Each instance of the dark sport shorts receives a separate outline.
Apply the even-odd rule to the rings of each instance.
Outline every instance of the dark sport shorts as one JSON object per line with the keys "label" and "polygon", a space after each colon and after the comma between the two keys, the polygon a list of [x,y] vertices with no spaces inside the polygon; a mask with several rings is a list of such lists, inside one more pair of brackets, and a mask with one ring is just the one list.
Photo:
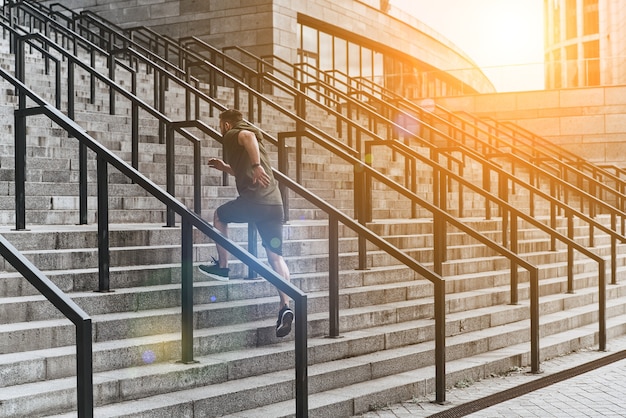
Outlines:
{"label": "dark sport shorts", "polygon": [[282,205],[263,205],[248,201],[238,197],[237,199],[226,203],[216,209],[219,220],[224,223],[254,223],[261,238],[263,246],[274,253],[282,256],[282,230],[284,215]]}

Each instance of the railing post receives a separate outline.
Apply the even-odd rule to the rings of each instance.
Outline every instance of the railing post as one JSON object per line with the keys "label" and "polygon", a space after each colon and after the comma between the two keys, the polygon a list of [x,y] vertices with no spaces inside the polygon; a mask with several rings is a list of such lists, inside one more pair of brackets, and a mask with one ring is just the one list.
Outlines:
{"label": "railing post", "polygon": [[[159,69],[159,71],[155,70],[155,74],[154,74],[156,86],[155,95],[159,97],[155,99],[155,104],[153,107],[158,109],[161,114],[165,114],[165,101],[166,81],[165,77]],[[163,143],[166,128],[165,123],[159,118],[159,143]]]}
{"label": "railing post", "polygon": [[[258,236],[256,227],[254,223],[250,222],[247,224],[248,240],[248,252],[254,256],[254,257],[258,257],[257,239]],[[256,277],[256,272],[248,265],[248,279],[252,279]]]}
{"label": "railing post", "polygon": [[198,140],[193,144],[194,150],[194,210],[196,214],[201,215],[202,207],[202,143]]}
{"label": "railing post", "polygon": [[[113,53],[109,53],[108,58],[108,63],[109,77],[113,82],[115,79],[115,58]],[[109,87],[109,109],[110,115],[115,115],[116,111],[115,106],[115,90],[111,87]]]}
{"label": "railing post", "polygon": [[93,394],[93,365],[92,342],[92,323],[91,319],[86,319],[81,323],[76,325],[76,339],[77,387],[77,400],[78,418],[92,418],[94,405]]}
{"label": "railing post", "polygon": [[536,268],[530,270],[530,319],[531,325],[530,329],[531,345],[531,373],[540,373],[540,367],[539,328],[539,282],[538,269]]}
{"label": "railing post", "polygon": [[[286,142],[287,133],[279,132],[277,136],[278,142],[277,146],[278,160],[278,171],[288,176],[289,167],[288,160]],[[284,222],[289,222],[289,209],[288,190],[286,186],[281,183],[279,187],[281,193],[283,204],[284,213],[283,217]]]}
{"label": "railing post", "polygon": [[[167,125],[166,128],[166,190],[170,195],[175,196],[175,158],[174,129],[172,125]],[[166,213],[166,226],[171,227],[175,226],[175,213],[173,209],[168,206]]]}
{"label": "railing post", "polygon": [[[442,274],[441,264],[447,260],[447,223],[443,220],[441,220],[435,224],[436,228],[436,232],[434,236],[434,241],[437,241],[439,257],[439,274]],[[439,170],[439,174],[440,178],[438,183],[440,189],[439,196],[440,200],[439,205],[440,209],[447,212],[447,184],[446,175],[443,170]]]}
{"label": "railing post", "polygon": [[[571,245],[568,245],[567,256],[567,273],[568,281],[567,279],[568,289],[567,293],[574,293],[574,251]],[[566,211],[567,225],[567,235],[570,240],[574,240],[574,228],[573,213],[569,210]]]}
{"label": "railing post", "polygon": [[181,336],[181,353],[182,355],[181,362],[187,364],[194,362],[193,355],[193,263],[193,243],[192,224],[185,218],[183,218],[181,228],[181,305],[182,313],[181,318],[182,322],[181,327],[182,331]]}
{"label": "railing post", "polygon": [[97,190],[98,236],[98,250],[99,284],[98,291],[102,292],[106,292],[110,291],[109,274],[110,261],[109,244],[108,188],[108,168],[107,163],[102,157],[97,156]]}
{"label": "railing post", "polygon": [[[462,218],[463,216],[464,218],[464,187],[459,181],[458,186],[459,190],[458,191],[458,201],[459,206],[458,217]],[[462,179],[464,176],[464,166],[460,164],[459,169],[459,175]]]}
{"label": "railing post", "polygon": [[[134,99],[131,103],[131,117],[132,121],[131,134],[131,150],[132,148],[131,163],[133,168],[138,169],[139,153],[139,107],[136,101]],[[133,95],[136,95],[137,89],[137,79],[136,74],[134,71],[132,74],[132,86],[131,86]]]}
{"label": "railing post", "polygon": [[[558,208],[554,202],[550,202],[550,226],[554,231],[556,228],[556,220]],[[550,234],[550,251],[556,251],[556,238],[554,234]],[[554,191],[554,187],[553,182],[550,182],[551,194],[555,197]]]}
{"label": "railing post", "polygon": [[339,336],[339,244],[338,221],[336,217],[332,215],[329,215],[329,338],[335,338]]}
{"label": "railing post", "polygon": [[[500,216],[502,220],[502,245],[506,247],[508,246],[509,236],[508,236],[509,224],[508,226],[509,218],[509,210],[505,207],[499,205],[500,209]],[[498,178],[498,182],[499,198],[504,201],[508,203],[508,181],[505,175],[500,172]]]}
{"label": "railing post", "polygon": [[307,367],[308,363],[307,330],[307,297],[304,293],[296,302],[295,325],[295,358],[296,400],[296,418],[308,418],[308,374]]}
{"label": "railing post", "polygon": [[[363,220],[367,222],[371,222],[373,218],[373,203],[372,178],[366,170],[363,170],[363,189],[362,202],[360,206],[363,210],[363,213],[359,216],[363,216]],[[370,140],[365,143],[365,164],[371,167],[373,162],[372,149],[372,144]]]}
{"label": "railing post", "polygon": [[26,167],[26,117],[23,113],[23,104],[26,100],[22,98],[22,94],[20,94],[20,109],[15,111],[14,117],[15,119],[15,131],[14,135],[15,147],[15,208],[16,230],[22,230],[26,229],[25,212],[25,189]]}
{"label": "railing post", "polygon": [[[79,158],[79,224],[84,225],[88,223],[88,184],[87,149],[86,145],[81,142],[78,143]],[[67,107],[67,114],[70,119],[75,120],[75,69],[72,61],[68,61],[67,74],[67,98],[68,102]]]}
{"label": "railing post", "polygon": [[[17,92],[19,101],[18,108],[14,113],[15,123],[15,131],[14,135],[15,149],[15,180],[16,230],[24,230],[26,227],[25,214],[25,190],[26,168],[26,116],[25,112],[26,108],[26,95],[21,89]],[[15,60],[16,70],[15,68],[16,77],[19,81],[24,82],[25,75],[24,48],[24,42],[19,36],[16,40]]]}
{"label": "railing post", "polygon": [[[364,163],[354,165],[354,182],[355,186],[354,195],[355,200],[354,209],[356,218],[361,225],[365,225],[367,221],[367,215],[370,211],[370,202],[367,201],[367,195],[364,189],[366,184]],[[365,239],[360,234],[358,237],[358,250],[359,254],[358,259],[358,270],[367,270],[367,251]]]}
{"label": "railing post", "polygon": [[[510,273],[511,273],[510,282],[510,305],[518,305],[518,267],[517,263],[513,260],[510,261],[511,266]],[[511,251],[517,254],[518,252],[518,238],[517,219],[517,215],[511,211],[511,222],[510,247]]]}
{"label": "railing post", "polygon": [[606,351],[606,270],[605,261],[601,260],[599,263],[599,275],[598,279],[599,293],[599,349],[601,351]]}
{"label": "railing post", "polygon": [[438,275],[442,275],[442,265],[445,258],[444,254],[445,250],[442,246],[442,243],[445,239],[445,235],[442,240],[441,235],[444,235],[444,230],[442,224],[445,222],[439,214],[433,213],[433,269]]}
{"label": "railing post", "polygon": [[440,404],[444,404],[446,399],[446,364],[445,330],[446,326],[445,315],[445,280],[439,280],[434,283],[435,323],[435,352],[436,398],[436,402]]}
{"label": "railing post", "polygon": [[[611,236],[611,284],[616,286],[617,282],[617,240],[615,236]],[[611,213],[611,227],[614,232],[616,229],[616,217],[615,213]]]}
{"label": "railing post", "polygon": [[[410,171],[411,169],[410,178],[410,189],[413,193],[417,194],[417,162],[415,158],[410,158]],[[412,200],[411,203],[411,218],[414,219],[418,217],[417,208],[417,203]]]}

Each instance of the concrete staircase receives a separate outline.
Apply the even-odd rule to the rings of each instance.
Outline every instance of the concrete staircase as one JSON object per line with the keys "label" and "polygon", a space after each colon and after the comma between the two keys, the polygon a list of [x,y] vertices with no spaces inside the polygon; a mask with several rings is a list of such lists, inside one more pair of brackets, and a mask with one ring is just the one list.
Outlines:
{"label": "concrete staircase", "polygon": [[[181,364],[180,305],[180,228],[164,228],[164,209],[117,173],[110,173],[111,234],[111,293],[96,293],[98,277],[94,193],[90,188],[89,225],[78,225],[76,143],[40,117],[29,123],[27,210],[28,231],[13,231],[12,134],[0,136],[1,183],[7,197],[0,206],[0,232],[92,317],[94,326],[94,394],[97,417],[217,417],[293,416],[295,411],[294,354],[293,335],[279,341],[273,334],[278,300],[275,289],[263,280],[244,280],[247,268],[235,259],[231,263],[234,279],[226,283],[210,281],[197,274],[194,287],[194,364]],[[340,338],[328,339],[328,226],[322,213],[295,197],[290,204],[290,222],[284,227],[285,253],[294,284],[308,294],[309,417],[348,417],[375,407],[434,392],[434,333],[432,284],[372,245],[368,246],[367,270],[358,270],[357,238],[347,228],[340,228]],[[520,303],[510,306],[509,262],[461,233],[449,234],[448,261],[443,265],[446,282],[447,384],[478,378],[530,363],[528,277],[520,271]],[[76,394],[74,328],[2,259],[0,291],[0,417],[75,416]],[[580,256],[575,261],[575,294],[566,293],[567,252],[563,247],[551,252],[548,237],[532,228],[520,232],[521,253],[540,269],[541,359],[562,355],[597,343],[597,264]],[[407,219],[408,209],[381,190],[370,228],[429,267],[433,260],[431,218]],[[339,208],[352,208],[350,171],[312,146],[303,171],[304,182]],[[115,116],[106,114],[108,96],[99,96],[94,105],[87,101],[75,118],[96,138],[129,161],[128,109],[120,102]],[[159,184],[164,184],[164,145],[157,142],[157,125],[146,116],[142,125],[140,170]],[[218,205],[236,195],[232,186],[220,186],[220,176],[205,167],[203,174],[203,215],[209,219]],[[626,333],[626,284],[608,286],[608,337]],[[177,143],[177,195],[191,207],[190,151],[183,142]],[[479,202],[469,202],[476,210],[465,222],[495,240],[501,238],[500,219],[484,220]],[[0,110],[3,132],[12,133],[13,95],[4,88]],[[196,233],[193,260],[203,263],[216,253],[213,243]],[[231,237],[245,247],[247,240],[246,226],[233,226]],[[601,236],[594,241],[594,250],[608,258],[610,243]],[[46,74],[32,71],[30,82],[48,90]],[[220,155],[219,147],[206,138],[202,155]],[[619,279],[625,274],[625,249],[619,246]],[[585,244],[589,230],[578,225],[575,238]],[[174,113],[183,104],[172,96],[168,103]],[[87,98],[87,79],[76,93]],[[390,162],[388,168],[391,175],[403,164]],[[149,97],[149,76],[141,84]],[[31,69],[43,65],[33,55]],[[96,177],[93,164],[89,183]],[[564,218],[558,227],[567,230]]]}

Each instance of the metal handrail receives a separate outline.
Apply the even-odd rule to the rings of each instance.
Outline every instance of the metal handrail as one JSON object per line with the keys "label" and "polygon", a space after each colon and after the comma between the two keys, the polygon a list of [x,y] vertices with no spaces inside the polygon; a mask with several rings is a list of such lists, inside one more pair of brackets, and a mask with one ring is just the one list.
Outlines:
{"label": "metal handrail", "polygon": [[[453,135],[446,135],[444,139],[453,142],[456,147],[443,149],[431,146],[431,150],[439,152],[455,151],[462,152],[465,157],[471,158],[478,162],[486,169],[505,176],[519,187],[527,187],[530,196],[539,195],[546,198],[564,210],[571,209],[559,200],[547,195],[531,185],[523,182],[513,174],[507,173],[498,166],[485,159],[480,155],[464,148],[464,143],[455,140]],[[595,198],[583,190],[574,187],[560,178],[540,169],[531,166],[528,161],[511,154],[499,152],[498,156],[517,159],[518,164],[523,164],[535,170],[535,173],[547,176],[551,182],[555,182],[560,186],[579,193],[590,200]],[[592,226],[601,230],[624,242],[626,237],[607,228],[590,217],[586,216],[578,211],[573,211]],[[619,211],[615,211],[614,207],[598,199],[593,201],[598,206],[610,211],[612,216],[626,217],[626,213]],[[261,60],[240,47],[227,47],[228,50],[235,50],[253,59]],[[370,112],[370,116],[376,117],[381,122],[392,124],[394,122],[377,115],[371,115],[370,108],[360,108],[363,113]],[[398,141],[389,141],[378,138],[377,144],[394,147]],[[432,165],[429,160],[414,152],[413,157],[420,159],[424,164]],[[394,124],[393,128],[411,134],[404,128]],[[426,124],[422,123],[436,133],[444,134]],[[348,96],[342,95],[342,100],[347,101],[353,100]],[[277,68],[268,63],[267,66],[273,71]],[[493,152],[498,150],[492,147],[485,152]],[[388,105],[391,110],[396,111],[401,110]],[[471,140],[482,141],[478,138],[471,136]],[[359,107],[359,102],[353,101],[355,107]],[[334,94],[341,95],[341,91],[333,91]],[[288,76],[286,72],[281,72],[283,76]],[[482,145],[489,147],[488,143]],[[452,161],[453,157],[447,157]],[[295,85],[297,80],[293,80]]]}
{"label": "metal handrail", "polygon": [[[597,193],[593,196],[599,203],[610,199],[606,196],[607,192],[618,202],[618,206],[610,205],[623,212],[626,207],[626,196],[624,192],[626,182],[597,166],[573,154],[564,152],[559,154],[539,151],[550,147],[543,145],[546,141],[542,138],[512,123],[501,123],[493,120],[494,125],[490,125],[480,118],[465,112],[458,112],[472,121],[467,121],[457,114],[443,109],[440,105],[438,109],[443,110],[451,123],[455,120],[463,125],[470,124],[475,131],[488,136],[487,143],[495,142],[490,146],[494,150],[500,149],[497,147],[506,147],[510,149],[512,154],[539,167],[551,168],[558,172],[562,179],[569,179],[572,175],[577,176],[575,180],[568,181],[569,184],[579,184],[586,181],[590,189],[594,189]],[[602,175],[609,180],[615,182],[619,188],[614,188],[603,182],[598,180],[598,175]],[[532,153],[522,151],[522,146],[528,147]],[[560,152],[561,148],[553,144],[554,148]],[[512,142],[507,141],[502,137],[510,137]],[[591,174],[584,173],[585,169],[591,172]],[[482,123],[487,128],[479,128]],[[550,162],[557,167],[549,166]],[[484,140],[481,145],[485,146]],[[567,157],[567,161],[562,160]],[[495,133],[490,132],[492,129]]]}
{"label": "metal handrail", "polygon": [[[548,233],[553,241],[557,239],[564,243],[568,246],[568,288],[573,292],[573,259],[571,252],[573,248],[595,261],[599,263],[599,277],[598,281],[600,296],[605,292],[605,281],[604,259],[591,252],[585,247],[580,245],[570,238],[574,238],[569,230],[570,237],[566,237],[556,231],[554,211],[558,208],[564,209],[571,223],[572,216],[577,216],[582,220],[590,225],[590,232],[596,228],[611,236],[612,264],[612,283],[616,283],[616,241],[626,242],[626,237],[617,233],[614,229],[609,228],[580,212],[575,210],[564,204],[559,200],[543,192],[539,189],[523,182],[515,176],[508,173],[469,150],[463,150],[463,144],[459,143],[453,150],[463,152],[465,156],[473,158],[491,171],[497,172],[499,176],[506,176],[506,182],[510,181],[514,184],[529,189],[530,196],[539,196],[549,201],[552,209],[552,227],[547,227],[536,219],[527,215],[511,206],[505,201],[495,198],[485,198],[497,203],[501,209],[510,212],[514,220],[520,217]],[[405,154],[420,160],[424,163],[430,165],[435,169],[434,165],[427,159],[398,141],[390,141],[380,140],[375,142],[379,145],[389,146],[395,149],[404,147]],[[484,190],[443,168],[437,168],[442,172],[446,172],[447,178],[453,178],[466,187],[485,197]],[[605,319],[601,318],[599,322],[600,345],[604,350],[606,337],[604,322],[605,324]],[[250,58],[256,58],[241,48],[233,47],[227,49],[232,49],[246,55]],[[552,175],[551,181],[559,181],[563,187],[572,187],[569,184]],[[604,302],[600,301],[600,316],[603,317],[605,311]],[[612,210],[611,206],[599,200],[598,204]],[[614,226],[616,213],[612,212],[612,223]],[[591,199],[594,197],[582,191],[579,192]],[[516,223],[511,220],[511,229],[516,228]],[[516,290],[512,284],[511,294],[516,294]],[[593,243],[593,232],[590,233],[590,242]],[[503,240],[506,246],[506,234],[503,234]],[[345,96],[341,98],[347,101],[352,99]],[[368,113],[369,109],[360,108],[364,112]],[[511,236],[516,235],[516,231],[512,231]],[[438,181],[442,184],[446,183],[442,180]],[[270,69],[276,68],[269,64]],[[283,71],[282,75],[289,75]],[[522,159],[519,163],[526,163]],[[626,214],[617,212],[622,216]],[[549,175],[546,171],[542,174]],[[292,80],[295,84],[297,80]],[[443,191],[440,195],[445,195]],[[342,92],[333,92],[339,94]],[[451,136],[450,140],[454,141]]]}
{"label": "metal handrail", "polygon": [[[531,143],[530,148],[535,154],[528,160],[538,162],[546,162],[541,158],[547,158],[562,167],[562,177],[567,178],[565,171],[569,171],[592,184],[611,193],[616,193],[621,203],[618,209],[625,212],[626,198],[624,194],[626,189],[626,181],[603,170],[598,166],[594,165],[574,154],[557,146],[534,134],[510,122],[502,123],[494,121],[502,133],[506,126],[512,131],[516,130],[522,133]],[[334,82],[343,84],[348,88],[362,95],[367,95],[369,99],[375,99],[385,106],[391,103],[400,103],[410,110],[418,112],[420,116],[419,120],[423,125],[424,119],[435,118],[442,123],[447,120],[437,115],[442,112],[447,116],[461,119],[454,113],[436,104],[437,113],[426,111],[416,104],[386,89],[370,80],[350,77],[346,74],[341,74],[349,83],[343,82],[337,78],[333,78]],[[599,172],[621,186],[618,190],[612,189],[597,181],[595,177]],[[516,152],[521,152],[515,143],[511,144],[488,132],[490,142],[494,141],[512,149]],[[495,145],[480,140],[474,135],[471,140],[479,142],[482,147],[492,149],[491,153],[500,151]],[[472,117],[476,123],[472,125],[472,129],[487,132],[477,126],[482,120],[465,112],[460,112]],[[540,149],[553,149],[556,154],[538,154]],[[584,174],[576,166],[586,167],[592,174],[591,176]],[[372,92],[368,95],[362,85],[367,85]],[[569,163],[561,161],[558,157],[565,157],[570,159]],[[355,82],[358,87],[353,87],[350,82]],[[596,201],[600,202],[604,199],[596,197]],[[412,115],[404,113],[404,116],[411,117]],[[394,109],[401,112],[400,108]]]}
{"label": "metal handrail", "polygon": [[[567,193],[568,189],[593,202],[594,207],[590,208],[591,216],[595,214],[595,206],[600,207],[610,212],[612,217],[619,216],[622,220],[622,225],[626,215],[622,210],[618,210],[613,206],[608,204],[585,191],[575,187],[561,178],[545,171],[537,168],[529,162],[533,158],[524,159],[512,153],[497,152],[497,156],[513,159],[520,165],[526,165],[530,170],[534,170],[534,174],[542,174],[547,177],[552,184],[556,183]],[[455,142],[458,147],[453,148],[453,150],[463,152],[466,157],[468,156],[476,160],[485,167],[492,171],[504,173],[499,167],[493,164],[489,163],[479,155],[474,153],[469,153],[462,148],[466,141],[461,142],[454,139],[455,134],[450,134],[444,139]],[[617,239],[624,243],[624,235],[616,232],[615,228],[611,231],[601,224],[597,222],[590,217],[583,216],[584,221],[589,223],[591,227],[595,227],[610,234],[613,240]],[[531,197],[537,194],[537,189],[531,185],[522,182],[513,174],[507,175],[508,179],[512,181],[519,186],[529,188]],[[480,143],[485,152],[495,153],[499,150],[473,135],[468,138],[479,143]],[[259,60],[260,59],[240,48],[233,47],[228,49],[234,49],[250,58]],[[347,101],[353,100],[347,95],[342,95],[342,92],[336,90],[332,93],[340,96],[342,100]],[[570,208],[564,204],[558,199],[551,198],[551,200],[564,209]],[[614,261],[612,271],[612,283],[616,283],[616,265]],[[422,127],[426,127],[438,133],[441,133],[434,128],[420,120]],[[396,113],[400,112],[400,109],[396,108],[391,105],[387,104],[388,108]],[[395,141],[380,141],[379,144],[392,145]],[[361,112],[371,112],[369,107],[362,107]],[[359,102],[352,102],[355,107],[361,106]],[[385,122],[384,118],[374,115],[380,121]],[[274,70],[277,68],[269,64],[267,64],[270,69]],[[394,127],[394,129],[403,130],[402,128]],[[282,75],[287,76],[287,73],[281,72]],[[589,239],[593,243],[593,236]],[[386,123],[394,123],[387,120]],[[463,135],[468,134],[462,131]],[[308,85],[315,84],[310,82]],[[624,231],[623,225],[621,230]],[[322,82],[318,80],[315,82]]]}
{"label": "metal handrail", "polygon": [[[212,63],[204,60],[203,64],[219,74],[219,76],[224,78],[235,84],[237,90],[245,90],[250,96],[255,98],[260,101],[266,100],[271,107],[280,108],[278,105],[261,97],[257,92],[253,90],[248,86],[242,83],[238,80],[231,77],[218,68]],[[297,124],[301,124],[301,126],[306,126],[307,129],[315,133],[320,133],[319,129],[309,124],[303,119],[296,116],[291,117],[296,121]],[[538,361],[533,361],[534,369],[538,371]],[[195,59],[188,59],[194,62],[201,59],[201,57],[191,56]],[[322,145],[328,149],[335,147],[329,147],[328,143]],[[337,141],[332,141],[333,144],[337,144]],[[283,113],[285,113],[285,109],[281,109]],[[322,131],[321,134],[327,137]],[[253,102],[249,99],[249,103]],[[336,152],[336,150],[332,152]]]}
{"label": "metal handrail", "polygon": [[90,317],[22,254],[5,238],[0,235],[0,254],[6,260],[56,308],[75,325],[76,333],[77,407],[79,418],[93,418],[93,375],[92,352],[92,322]]}
{"label": "metal handrail", "polygon": [[[438,315],[439,319],[439,324],[437,327],[437,333],[440,337],[445,337],[445,301],[445,293],[438,293],[441,291],[437,291],[436,301],[438,313],[443,311],[444,315]],[[438,360],[437,363],[438,372],[437,385],[438,400],[442,402],[445,400],[445,356],[443,358],[444,360]],[[442,292],[446,292],[442,282],[440,281],[436,283],[436,287],[441,289]],[[444,356],[445,350],[441,349],[437,351],[439,356]],[[537,279],[537,275],[536,271],[530,275]],[[336,142],[337,146],[346,147],[339,142]],[[525,265],[525,262],[521,261],[521,265]],[[350,150],[343,150],[342,153]],[[536,360],[539,357],[533,356]]]}
{"label": "metal handrail", "polygon": [[[234,79],[227,77],[223,71],[220,72],[219,69],[217,69],[219,76],[229,80],[235,84],[236,88],[245,90],[251,97],[255,97],[258,100],[262,100],[255,92],[251,91],[248,87],[240,83],[237,83]],[[312,130],[316,128],[307,125],[303,119],[299,118],[294,118],[296,122],[301,124]],[[397,184],[395,184],[391,187],[393,188],[397,187]],[[211,63],[204,62],[205,65],[209,65]],[[532,293],[532,284],[531,287],[531,295]],[[216,70],[214,67],[213,69],[215,72]],[[539,364],[534,362],[533,362],[533,364]],[[276,108],[276,106],[272,106]]]}
{"label": "metal handrail", "polygon": [[[625,229],[623,225],[626,218],[626,197],[623,186],[618,190],[611,188],[597,180],[594,176],[590,176],[578,170],[574,165],[591,165],[587,162],[580,163],[580,158],[574,162],[568,164],[546,154],[538,155],[534,147],[530,147],[535,154],[526,154],[514,143],[508,143],[498,136],[478,127],[480,119],[472,116],[475,123],[470,126],[477,133],[471,134],[464,128],[470,123],[463,120],[456,114],[436,104],[436,109],[444,113],[448,118],[457,118],[463,124],[461,128],[449,126],[455,131],[447,135],[452,139],[458,134],[463,135],[463,141],[454,140],[458,145],[462,144],[467,146],[467,141],[475,142],[475,148],[480,147],[483,153],[501,156],[512,155],[527,165],[530,160],[535,165],[551,161],[559,165],[559,169],[554,169],[560,174],[560,182],[574,192],[583,192],[590,202],[590,212],[597,206],[603,206],[611,211],[613,207],[618,210],[622,220],[622,231]],[[368,93],[336,78],[332,78],[334,83],[341,83],[347,88],[372,101],[376,101],[393,113],[411,119],[414,115],[404,112],[400,107],[391,103],[398,102],[413,111],[418,112],[419,117],[415,119],[422,127],[441,132],[425,121],[434,119],[438,122],[454,123],[448,119],[444,119],[436,113],[430,111],[426,111],[416,104],[385,90],[379,86],[380,91],[388,96],[377,97],[377,93]],[[597,194],[591,194],[587,191],[576,186],[573,181],[567,181],[569,172],[579,177],[578,183],[586,180]],[[621,204],[617,206],[607,204],[604,199],[597,197],[603,191],[613,194]],[[333,86],[319,78],[313,83],[307,83],[308,88],[318,83],[324,85],[325,90]],[[511,153],[504,155],[499,147],[507,147],[511,149]],[[626,184],[608,173],[607,176],[619,184]],[[478,132],[488,135],[488,140],[483,140],[478,137]],[[348,94],[341,97],[347,101],[352,100]],[[341,74],[346,80],[353,80],[346,74]],[[353,101],[353,105],[359,106],[362,101]],[[303,69],[303,73],[310,77],[315,77],[306,72]],[[340,94],[341,90],[334,90],[333,94]],[[304,62],[301,66],[312,67]],[[526,135],[533,135],[527,131],[524,131]],[[371,109],[370,105],[363,110]],[[370,86],[374,84],[369,79]],[[533,144],[539,142],[533,139]],[[313,72],[319,70],[312,68]],[[402,131],[396,127],[394,129]],[[548,169],[552,167],[544,167]]]}
{"label": "metal handrail", "polygon": [[[54,107],[48,104],[16,78],[0,67],[0,76],[13,85],[19,92],[21,110],[16,111],[16,124],[30,115],[39,114],[45,115],[96,154],[98,162],[98,234],[100,251],[108,251],[108,238],[107,166],[111,165],[179,215],[182,220],[181,234],[182,282],[182,362],[187,363],[193,361],[193,244],[192,227],[196,228],[252,268],[270,283],[295,301],[296,316],[295,320],[296,368],[296,402],[298,411],[307,410],[307,322],[307,295],[289,282],[285,280],[259,260],[244,249],[224,236],[216,229],[127,163],[101,145],[90,136],[78,125]],[[25,103],[28,98],[37,105],[27,109]],[[17,139],[25,142],[25,137]],[[103,249],[103,240],[106,244]]]}
{"label": "metal handrail", "polygon": [[[534,161],[535,157],[529,154],[520,156],[516,155],[519,151],[515,144],[509,144],[495,136],[490,134],[488,142],[482,140],[475,134],[471,135],[463,129],[452,127],[456,131],[448,134],[446,140],[455,142],[456,146],[467,145],[467,141],[472,141],[481,147],[483,153],[501,156],[511,155],[521,163],[528,165],[528,161]],[[393,130],[404,134],[413,140],[418,139],[422,145],[426,142],[411,133],[404,127],[372,111],[372,106],[365,106],[362,101],[356,100],[349,94],[333,88],[333,86],[316,76],[312,75],[305,70],[300,70],[304,76],[313,78],[313,82],[304,83],[307,89],[319,84],[341,99],[334,102],[338,105],[343,102],[360,109],[363,114],[368,114],[370,118],[374,118],[374,124],[383,123],[390,125]],[[608,204],[603,200],[596,197],[564,180],[563,177],[567,178],[565,171],[559,180],[556,176],[551,176],[551,180],[556,180],[573,192],[582,192],[592,203],[590,211],[597,206],[603,207],[611,212],[614,206]],[[285,77],[291,77],[288,73],[279,69],[271,63],[265,62],[265,58],[259,58],[242,48],[238,47],[228,47],[223,50],[235,50],[249,58],[258,61],[257,68],[267,68]],[[435,118],[440,122],[445,122],[446,120],[423,110],[411,102],[407,102],[406,99],[400,98],[407,106],[411,105],[413,110],[419,110],[422,117],[417,121],[422,128],[430,129],[432,133],[445,134],[425,121],[426,117]],[[603,184],[598,182],[592,177],[587,176],[568,165],[567,170],[583,177],[583,179],[593,184],[600,194],[604,189],[608,192],[615,193],[615,189],[609,189]],[[386,102],[381,104],[386,108],[387,113],[392,112],[397,115],[401,114],[411,119],[412,115],[405,113],[398,107]],[[505,146],[509,147],[514,151],[506,155],[495,145],[491,144],[491,140],[499,141]],[[626,219],[623,203],[617,213],[622,219]],[[369,101],[377,98],[362,91],[358,91],[358,95],[365,95]],[[618,193],[617,197],[620,202],[626,201],[626,196]],[[287,65],[286,61],[271,55],[270,59],[279,61]],[[463,134],[465,138],[461,141],[455,139],[457,133]],[[313,71],[320,71],[305,63],[296,67],[308,66]],[[295,76],[292,80],[295,87],[299,80]],[[333,100],[328,96],[324,96],[324,100]],[[351,80],[347,74],[342,74],[346,79]],[[462,148],[454,149],[463,153]],[[345,88],[350,89],[349,85],[345,83]],[[446,111],[450,115],[455,116],[452,112]],[[333,82],[340,82],[336,78]],[[324,94],[316,90],[319,95]],[[472,127],[476,130],[480,128]]]}
{"label": "metal handrail", "polygon": [[[34,34],[16,36],[17,43],[35,40],[42,43],[45,47],[36,49],[47,57],[53,57],[49,50],[54,50],[63,56],[70,66],[76,65],[99,81],[105,83],[111,91],[119,94],[131,102],[133,110],[132,125],[132,159],[134,168],[138,166],[138,142],[139,138],[138,121],[138,109],[143,110],[168,127],[166,131],[171,133],[176,132],[191,143],[194,149],[194,209],[197,213],[201,213],[201,178],[200,163],[201,159],[200,152],[201,139],[194,136],[184,129],[184,123],[173,120],[140,98],[135,95],[136,88],[135,73],[130,72],[133,79],[131,91],[121,86],[108,76],[101,74],[89,65],[41,34]],[[174,170],[170,169],[166,171],[168,190],[170,194],[175,195],[173,179]],[[73,106],[74,96],[68,92],[68,114],[73,117]],[[23,53],[20,58],[16,58],[16,66],[20,74],[25,65],[23,61]],[[72,75],[74,71],[68,71],[68,87],[73,85]],[[174,163],[174,157],[170,152],[167,157],[169,167]],[[86,199],[86,183],[81,186],[83,200]],[[167,222],[168,226],[173,226],[173,218],[170,211]],[[155,65],[155,70],[166,72],[168,71]],[[172,137],[168,136],[165,141],[171,143]],[[86,214],[82,214],[80,219],[86,219]],[[18,225],[17,229],[23,229],[24,225]],[[57,77],[57,83],[61,82]]]}

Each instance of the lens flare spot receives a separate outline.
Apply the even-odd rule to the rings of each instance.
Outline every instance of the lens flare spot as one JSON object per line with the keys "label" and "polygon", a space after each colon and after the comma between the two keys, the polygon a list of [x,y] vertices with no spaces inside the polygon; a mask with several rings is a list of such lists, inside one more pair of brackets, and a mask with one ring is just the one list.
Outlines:
{"label": "lens flare spot", "polygon": [[153,363],[156,359],[156,354],[151,350],[146,350],[142,355],[142,361],[143,359],[144,363],[149,364]]}
{"label": "lens flare spot", "polygon": [[215,295],[213,295],[210,297],[210,301],[212,302],[216,302],[217,299]]}
{"label": "lens flare spot", "polygon": [[371,164],[373,161],[373,154],[366,154],[364,158],[365,162],[369,164]]}
{"label": "lens flare spot", "polygon": [[270,244],[271,248],[275,249],[280,247],[282,243],[282,241],[280,238],[276,237],[272,239],[271,238]]}

